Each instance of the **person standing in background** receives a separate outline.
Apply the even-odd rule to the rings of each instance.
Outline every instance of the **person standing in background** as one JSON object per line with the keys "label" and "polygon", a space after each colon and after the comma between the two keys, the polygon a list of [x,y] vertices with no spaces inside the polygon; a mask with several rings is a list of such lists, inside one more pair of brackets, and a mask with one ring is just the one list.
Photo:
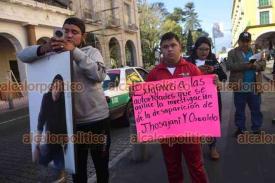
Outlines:
{"label": "person standing in background", "polygon": [[[216,55],[212,53],[210,40],[206,37],[201,37],[196,40],[192,53],[190,57],[187,60],[198,67],[204,75],[205,74],[216,74],[218,77],[219,81],[223,81],[224,83],[227,79],[227,76],[220,65],[215,56]],[[211,141],[209,145],[210,153],[210,158],[214,160],[218,160],[220,157],[216,147],[216,143],[217,139],[214,137],[212,137],[212,143]],[[218,91],[218,100],[219,114],[221,120],[222,114],[222,105],[221,94],[219,90]]]}
{"label": "person standing in background", "polygon": [[243,32],[239,35],[238,44],[239,46],[231,50],[228,54],[228,60],[226,64],[227,69],[230,71],[229,84],[232,88],[234,93],[235,117],[235,124],[237,128],[235,135],[237,138],[239,134],[243,134],[247,130],[245,124],[246,116],[245,118],[245,113],[246,103],[249,107],[251,112],[251,118],[252,124],[251,129],[254,134],[259,134],[260,132],[263,121],[263,116],[260,108],[261,102],[261,90],[256,86],[261,83],[261,71],[264,71],[266,63],[263,53],[260,61],[250,60],[250,58],[254,54],[251,47],[251,34],[248,32]]}

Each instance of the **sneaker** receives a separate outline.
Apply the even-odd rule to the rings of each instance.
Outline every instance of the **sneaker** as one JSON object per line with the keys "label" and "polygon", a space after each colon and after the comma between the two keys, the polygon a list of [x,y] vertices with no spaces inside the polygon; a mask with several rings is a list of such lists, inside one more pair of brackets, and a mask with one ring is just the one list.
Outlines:
{"label": "sneaker", "polygon": [[216,147],[212,147],[211,149],[210,147],[210,158],[213,160],[219,160],[220,156],[220,154],[218,152]]}
{"label": "sneaker", "polygon": [[55,180],[51,183],[66,183],[66,174],[64,170],[60,171],[60,172],[58,176],[57,180]]}

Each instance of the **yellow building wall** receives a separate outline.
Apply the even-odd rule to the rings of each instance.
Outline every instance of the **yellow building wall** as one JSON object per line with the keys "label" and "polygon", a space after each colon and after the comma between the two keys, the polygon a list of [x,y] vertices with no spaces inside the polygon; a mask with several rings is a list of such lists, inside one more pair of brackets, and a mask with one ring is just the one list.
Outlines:
{"label": "yellow building wall", "polygon": [[[233,37],[232,43],[235,48],[237,45],[237,40],[239,35],[242,31],[246,30],[252,34],[252,41],[256,41],[257,37],[264,33],[268,32],[273,31],[275,30],[275,28],[273,25],[269,26],[257,27],[249,27],[252,26],[260,26],[260,11],[271,11],[270,24],[271,24],[275,23],[275,0],[271,0],[271,3],[272,7],[270,8],[264,8],[266,9],[259,8],[259,0],[241,0],[239,3],[239,0],[235,0],[235,5],[233,10],[233,14],[232,21],[234,20],[234,16],[236,13],[236,9],[244,11],[243,12],[243,14],[238,14],[237,12],[237,20],[241,17],[240,21],[241,20],[239,24],[234,24],[234,27],[232,27],[232,31],[238,25],[237,32],[234,36],[234,33],[232,39]],[[241,7],[238,9],[237,6]]]}
{"label": "yellow building wall", "polygon": [[244,13],[246,22],[245,23],[246,26],[256,25],[257,19],[257,14],[256,16],[258,2],[257,1],[259,0],[245,0],[244,3]]}
{"label": "yellow building wall", "polygon": [[274,26],[262,27],[257,27],[249,29],[248,28],[248,33],[249,31],[252,35],[252,40],[255,40],[261,35],[268,32],[274,32],[275,30],[275,26],[273,25]]}
{"label": "yellow building wall", "polygon": [[269,23],[274,23],[275,21],[275,0],[270,0],[271,2],[272,7],[270,8],[263,8],[265,9],[259,8],[259,0],[242,0],[244,13],[244,19],[248,20],[247,21],[246,23],[248,23],[247,26],[259,25],[259,21],[260,17],[259,16],[259,12],[262,11],[267,10],[272,11],[270,19],[272,21]]}

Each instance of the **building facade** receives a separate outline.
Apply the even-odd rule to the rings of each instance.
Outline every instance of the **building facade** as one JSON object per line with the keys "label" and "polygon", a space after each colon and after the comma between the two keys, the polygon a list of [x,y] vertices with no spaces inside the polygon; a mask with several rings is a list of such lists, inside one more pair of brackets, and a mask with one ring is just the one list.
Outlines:
{"label": "building facade", "polygon": [[241,32],[246,31],[250,32],[252,35],[252,43],[255,48],[260,49],[270,49],[275,46],[275,0],[233,0],[233,5],[231,17],[232,23],[232,46],[235,47],[237,46],[238,37]]}
{"label": "building facade", "polygon": [[71,16],[76,16],[85,21],[87,34],[86,44],[96,46],[101,52],[108,68],[124,66],[142,66],[142,59],[137,6],[135,0],[58,0],[0,0],[0,83],[6,82],[9,77],[11,72],[18,81],[24,81],[26,77],[25,65],[17,61],[16,53],[27,46],[35,44],[42,44],[50,38],[53,34],[53,29],[57,27],[62,27],[64,20]]}

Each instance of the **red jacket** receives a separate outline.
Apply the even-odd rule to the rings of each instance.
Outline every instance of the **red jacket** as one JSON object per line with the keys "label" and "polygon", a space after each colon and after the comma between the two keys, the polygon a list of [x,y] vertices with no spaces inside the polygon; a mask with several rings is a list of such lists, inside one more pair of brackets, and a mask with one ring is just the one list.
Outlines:
{"label": "red jacket", "polygon": [[162,63],[156,66],[148,75],[146,81],[156,81],[160,80],[167,79],[181,78],[185,76],[193,76],[202,75],[200,71],[196,66],[191,63],[188,62],[181,57],[180,60],[176,66],[176,68],[174,74],[172,75],[167,68],[167,65],[164,63]]}

